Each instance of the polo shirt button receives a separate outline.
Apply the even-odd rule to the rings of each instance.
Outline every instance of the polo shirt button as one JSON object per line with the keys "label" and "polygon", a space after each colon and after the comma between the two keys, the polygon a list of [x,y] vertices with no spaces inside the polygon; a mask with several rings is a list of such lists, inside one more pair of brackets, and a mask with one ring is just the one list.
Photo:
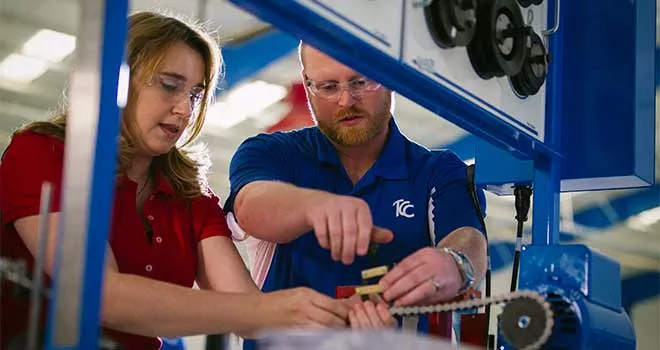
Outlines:
{"label": "polo shirt button", "polygon": [[156,242],[158,243],[162,243],[162,237],[158,236],[157,238],[156,236]]}
{"label": "polo shirt button", "polygon": [[148,215],[147,218],[149,221],[153,221],[154,219],[155,218],[151,215]]}
{"label": "polo shirt button", "polygon": [[145,269],[147,272],[151,272],[153,268],[152,265],[149,264],[145,266]]}

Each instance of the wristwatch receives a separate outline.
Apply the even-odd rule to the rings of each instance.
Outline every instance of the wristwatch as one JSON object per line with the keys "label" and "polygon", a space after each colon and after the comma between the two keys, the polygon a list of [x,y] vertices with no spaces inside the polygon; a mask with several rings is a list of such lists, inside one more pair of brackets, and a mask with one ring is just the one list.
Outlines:
{"label": "wristwatch", "polygon": [[451,248],[446,247],[442,247],[440,250],[450,255],[456,264],[463,280],[463,284],[457,293],[460,294],[472,287],[473,287],[476,281],[475,274],[475,270],[473,265],[467,257],[462,253]]}

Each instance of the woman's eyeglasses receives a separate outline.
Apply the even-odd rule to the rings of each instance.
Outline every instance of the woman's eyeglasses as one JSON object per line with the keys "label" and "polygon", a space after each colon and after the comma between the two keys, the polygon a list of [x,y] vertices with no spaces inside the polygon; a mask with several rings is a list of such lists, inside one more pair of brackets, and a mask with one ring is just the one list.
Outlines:
{"label": "woman's eyeglasses", "polygon": [[191,106],[191,110],[195,110],[200,105],[205,93],[205,88],[201,86],[192,87],[190,90],[186,90],[185,78],[165,73],[157,73],[149,80],[148,85],[158,87],[167,101],[174,103],[178,103],[182,98],[187,97],[189,100]]}

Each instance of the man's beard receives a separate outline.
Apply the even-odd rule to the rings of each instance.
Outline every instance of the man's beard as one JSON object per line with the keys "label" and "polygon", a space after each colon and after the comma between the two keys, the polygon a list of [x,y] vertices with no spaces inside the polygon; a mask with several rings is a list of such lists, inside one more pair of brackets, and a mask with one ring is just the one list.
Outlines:
{"label": "man's beard", "polygon": [[[336,112],[332,121],[328,122],[316,119],[317,124],[322,133],[334,143],[341,146],[358,146],[366,144],[372,140],[385,129],[387,125],[384,121],[389,117],[389,113],[375,116],[371,116],[365,111],[355,107],[349,107]],[[365,119],[356,125],[348,126],[342,126],[338,121],[348,116],[359,116]]]}

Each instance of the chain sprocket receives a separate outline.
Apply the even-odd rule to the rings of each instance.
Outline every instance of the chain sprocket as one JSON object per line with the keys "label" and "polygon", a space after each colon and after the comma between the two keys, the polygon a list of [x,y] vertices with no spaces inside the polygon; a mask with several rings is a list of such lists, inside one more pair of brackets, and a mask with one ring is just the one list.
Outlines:
{"label": "chain sprocket", "polygon": [[[464,301],[424,306],[400,307],[393,307],[389,309],[390,315],[408,316],[432,313],[437,312],[449,312],[474,309],[491,305],[499,305],[503,304],[506,313],[507,307],[510,303],[514,308],[509,307],[508,313],[502,315],[506,315],[504,322],[518,314],[520,310],[530,310],[523,315],[530,318],[527,322],[533,322],[536,327],[531,330],[523,329],[523,327],[517,327],[520,329],[513,331],[523,331],[527,332],[523,338],[525,344],[521,344],[515,336],[511,336],[510,332],[505,337],[511,344],[521,349],[534,349],[539,347],[544,344],[549,339],[554,324],[553,313],[550,305],[541,294],[534,291],[526,290],[521,290],[512,293],[480,299],[475,299]],[[535,325],[541,325],[540,329]]]}

